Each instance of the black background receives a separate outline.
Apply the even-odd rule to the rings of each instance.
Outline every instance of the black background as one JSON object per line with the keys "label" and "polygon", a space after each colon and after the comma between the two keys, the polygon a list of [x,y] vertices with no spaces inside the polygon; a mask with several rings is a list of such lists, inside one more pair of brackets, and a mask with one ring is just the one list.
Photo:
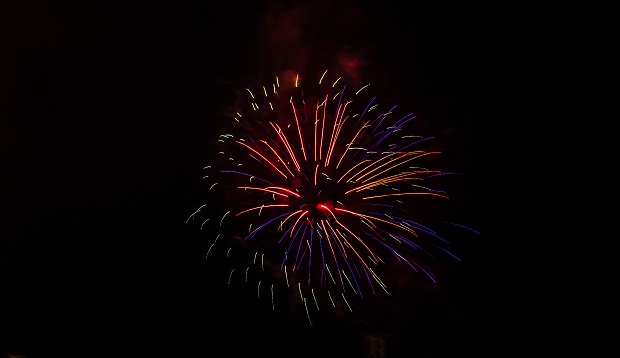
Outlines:
{"label": "black background", "polygon": [[[494,168],[490,137],[497,136],[491,81],[496,56],[484,12],[471,2],[445,1],[392,5],[376,2],[233,1],[220,3],[148,2],[45,2],[23,1],[4,6],[1,27],[0,96],[0,201],[0,352],[39,357],[62,356],[220,356],[224,354],[251,354],[277,356],[363,356],[363,336],[376,333],[386,337],[388,357],[449,357],[457,355],[495,356],[504,321],[503,235],[498,231]],[[449,215],[483,233],[455,243],[463,262],[443,269],[438,286],[423,285],[387,305],[354,319],[341,319],[329,327],[313,328],[255,305],[254,300],[229,291],[203,262],[208,234],[184,222],[202,202],[201,169],[210,154],[205,143],[224,119],[224,109],[234,103],[236,90],[287,69],[315,73],[347,63],[343,58],[359,63],[354,72],[392,101],[415,112],[422,126],[449,144],[446,157],[462,175]]]}

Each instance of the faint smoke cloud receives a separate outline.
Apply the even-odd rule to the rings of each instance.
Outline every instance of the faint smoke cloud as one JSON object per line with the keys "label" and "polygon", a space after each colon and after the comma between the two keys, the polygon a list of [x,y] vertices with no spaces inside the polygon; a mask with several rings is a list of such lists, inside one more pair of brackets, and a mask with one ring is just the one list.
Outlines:
{"label": "faint smoke cloud", "polygon": [[355,2],[340,2],[336,3],[326,0],[314,1],[270,1],[265,4],[264,15],[258,25],[259,50],[258,57],[261,69],[265,71],[264,75],[284,72],[288,70],[308,76],[321,73],[326,70],[341,76],[350,84],[356,86],[363,85],[364,72],[373,51],[369,41],[370,30],[364,19],[364,13]]}

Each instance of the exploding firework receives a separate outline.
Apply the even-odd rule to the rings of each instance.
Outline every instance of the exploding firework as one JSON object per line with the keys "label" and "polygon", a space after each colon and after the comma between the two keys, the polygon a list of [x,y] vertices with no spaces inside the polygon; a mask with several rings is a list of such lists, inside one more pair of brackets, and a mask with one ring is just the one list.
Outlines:
{"label": "exploding firework", "polygon": [[306,309],[344,302],[351,309],[348,297],[362,298],[390,291],[382,275],[392,261],[436,280],[426,261],[440,254],[459,260],[445,248],[447,242],[423,220],[435,201],[449,199],[445,192],[433,187],[439,177],[447,173],[432,167],[433,160],[441,151],[425,149],[430,138],[411,134],[406,128],[414,118],[413,114],[397,114],[396,106],[382,108],[377,99],[363,96],[367,86],[351,89],[338,78],[328,80],[327,71],[315,80],[304,84],[298,76],[276,77],[271,84],[254,89],[246,89],[232,119],[234,127],[229,133],[219,133],[216,158],[204,169],[208,189],[217,193],[187,219],[196,221],[215,238],[207,247],[207,260],[216,255],[224,256],[231,264],[227,282],[254,282],[258,297],[268,297],[275,308],[277,300],[278,284],[295,293]]}

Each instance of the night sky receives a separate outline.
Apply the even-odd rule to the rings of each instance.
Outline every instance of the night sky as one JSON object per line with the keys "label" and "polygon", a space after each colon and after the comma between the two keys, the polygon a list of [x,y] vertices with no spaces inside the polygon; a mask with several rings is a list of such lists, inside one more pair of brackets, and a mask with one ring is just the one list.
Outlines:
{"label": "night sky", "polygon": [[[203,357],[233,355],[363,357],[365,335],[385,337],[388,357],[451,357],[459,355],[494,356],[502,321],[502,240],[491,201],[496,199],[490,141],[497,113],[489,113],[492,47],[482,10],[468,1],[417,2],[392,7],[381,2],[323,1],[163,2],[18,1],[1,6],[0,38],[0,354],[19,353],[29,357],[76,356],[174,356]],[[369,84],[383,99],[416,112],[418,127],[446,142],[446,161],[461,174],[446,215],[481,232],[453,242],[462,262],[438,265],[439,284],[408,276],[393,298],[372,302],[358,313],[311,329],[303,319],[267,309],[246,294],[227,287],[218,272],[204,262],[210,235],[185,221],[203,202],[205,189],[201,169],[209,159],[211,134],[228,119],[223,112],[235,103],[237,90],[289,70],[312,76],[329,69],[346,70],[351,80]]]}

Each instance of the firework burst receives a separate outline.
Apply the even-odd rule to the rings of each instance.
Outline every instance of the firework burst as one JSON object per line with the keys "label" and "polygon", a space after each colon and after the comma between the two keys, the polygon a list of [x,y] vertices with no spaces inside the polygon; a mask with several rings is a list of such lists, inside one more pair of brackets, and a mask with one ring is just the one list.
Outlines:
{"label": "firework burst", "polygon": [[[423,222],[425,211],[435,201],[449,199],[444,191],[433,188],[434,179],[447,173],[432,168],[433,160],[441,151],[424,149],[430,138],[412,135],[405,129],[416,116],[397,114],[395,106],[382,108],[375,98],[364,97],[365,87],[351,89],[338,78],[328,79],[327,70],[317,80],[302,84],[298,76],[277,77],[267,86],[245,90],[241,97],[245,98],[233,115],[234,130],[218,135],[218,156],[204,170],[209,189],[218,193],[189,217],[187,221],[196,220],[215,237],[207,249],[207,259],[222,254],[232,263],[227,282],[238,280],[256,283],[257,296],[268,297],[275,308],[277,285],[283,285],[300,297],[306,310],[319,309],[322,301],[335,307],[336,301],[343,302],[351,309],[348,297],[363,298],[381,293],[389,293],[389,288],[382,277],[388,262],[397,262],[436,281],[426,261],[440,253],[459,260],[444,248],[446,241]],[[243,250],[230,250],[236,236]]]}

